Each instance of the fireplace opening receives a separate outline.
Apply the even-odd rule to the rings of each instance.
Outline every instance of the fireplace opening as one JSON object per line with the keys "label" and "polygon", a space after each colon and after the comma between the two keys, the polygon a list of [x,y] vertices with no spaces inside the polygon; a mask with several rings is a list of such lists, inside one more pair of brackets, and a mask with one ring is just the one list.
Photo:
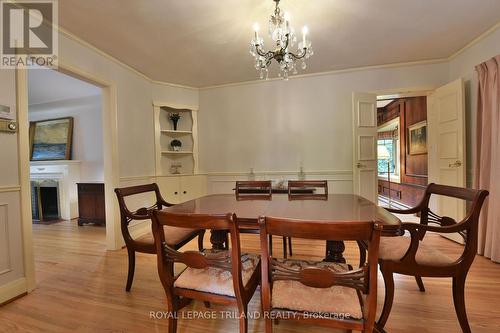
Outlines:
{"label": "fireplace opening", "polygon": [[32,216],[34,223],[41,223],[49,221],[56,221],[60,219],[58,191],[58,182],[51,180],[46,180],[42,181],[32,181]]}
{"label": "fireplace opening", "polygon": [[57,187],[40,187],[41,206],[44,220],[48,220],[59,219],[58,200],[57,191]]}

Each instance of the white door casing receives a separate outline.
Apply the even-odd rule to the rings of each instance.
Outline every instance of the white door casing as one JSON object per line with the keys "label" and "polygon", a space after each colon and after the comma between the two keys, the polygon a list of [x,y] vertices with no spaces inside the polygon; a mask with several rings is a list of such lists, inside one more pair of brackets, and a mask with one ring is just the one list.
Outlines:
{"label": "white door casing", "polygon": [[353,114],[353,177],[354,193],[359,195],[377,204],[377,185],[378,181],[377,172],[377,118],[376,95],[372,94],[354,92],[352,96]]}
{"label": "white door casing", "polygon": [[[427,102],[428,108],[427,113],[428,131],[428,175],[429,183],[435,183],[460,187],[466,187],[466,169],[465,163],[466,159],[465,138],[465,117],[464,84],[461,78],[437,89],[428,97]],[[435,196],[430,203],[431,209],[439,215],[452,217],[459,222],[465,215],[465,201],[439,196]],[[449,238],[462,243],[463,239],[458,235],[452,234]]]}

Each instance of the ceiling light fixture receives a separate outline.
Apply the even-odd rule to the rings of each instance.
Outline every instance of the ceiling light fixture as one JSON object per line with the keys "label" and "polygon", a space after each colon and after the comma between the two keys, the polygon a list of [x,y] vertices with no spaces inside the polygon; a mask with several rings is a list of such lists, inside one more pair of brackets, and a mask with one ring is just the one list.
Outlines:
{"label": "ceiling light fixture", "polygon": [[260,28],[258,23],[253,23],[254,37],[251,42],[250,53],[255,59],[255,66],[256,70],[260,71],[260,79],[268,79],[269,66],[274,58],[280,67],[279,76],[287,80],[290,74],[297,74],[297,64],[298,60],[302,60],[301,68],[304,70],[307,66],[305,60],[314,54],[311,46],[311,42],[307,39],[308,29],[305,25],[302,30],[302,41],[298,43],[298,48],[296,53],[289,51],[295,44],[297,40],[293,27],[290,26],[290,16],[288,12],[282,13],[279,4],[280,0],[273,0],[276,4],[274,12],[269,21],[269,35],[276,45],[275,50],[264,51],[264,43],[263,38],[259,36],[259,32]]}

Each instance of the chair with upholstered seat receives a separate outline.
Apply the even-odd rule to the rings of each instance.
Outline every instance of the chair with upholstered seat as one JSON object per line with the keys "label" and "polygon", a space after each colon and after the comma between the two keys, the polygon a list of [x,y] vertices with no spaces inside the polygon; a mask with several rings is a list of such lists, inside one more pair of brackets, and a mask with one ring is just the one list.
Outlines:
{"label": "chair with upholstered seat", "polygon": [[[238,225],[236,215],[232,214],[220,215],[195,215],[170,213],[166,211],[153,211],[153,234],[154,232],[159,275],[167,297],[168,311],[174,315],[168,317],[168,333],[175,333],[177,326],[177,312],[192,299],[203,300],[206,304],[210,302],[237,305],[239,313],[239,327],[241,333],[246,332],[248,328],[247,317],[248,304],[260,282],[260,259],[258,255],[252,254],[241,254]],[[200,252],[194,251],[178,252],[166,243],[163,229],[168,226],[179,228],[188,226],[199,229],[228,230],[231,238],[231,248],[227,250],[213,250]],[[177,276],[174,275],[174,263],[183,263],[188,267]]]}
{"label": "chair with upholstered seat", "polygon": [[[288,180],[288,196],[289,200],[328,200],[328,182],[325,180]],[[288,245],[288,251],[292,257],[292,238],[290,237],[285,240]]]}
{"label": "chair with upholstered seat", "polygon": [[[354,225],[324,221],[309,221],[291,220],[260,216],[259,220],[262,254],[262,278],[261,291],[266,333],[272,333],[272,318],[289,319],[331,327],[368,332],[373,332],[377,301],[377,264],[381,226],[373,221],[368,221]],[[270,255],[267,241],[268,235],[323,240],[350,240],[363,241],[368,244],[368,262],[361,268],[354,270],[349,265],[336,263],[299,260],[275,259]]]}
{"label": "chair with upholstered seat", "polygon": [[[470,332],[466,311],[464,293],[466,277],[477,251],[478,227],[478,221],[481,208],[488,192],[484,190],[476,190],[433,184],[429,184],[421,201],[416,207],[405,210],[388,209],[391,213],[406,214],[420,213],[420,223],[402,223],[402,233],[407,232],[409,236],[405,235],[397,237],[382,238],[380,245],[380,268],[385,282],[386,290],[384,306],[378,322],[379,327],[384,327],[388,319],[392,306],[394,295],[394,284],[393,273],[414,276],[421,291],[426,291],[421,277],[453,277],[453,297],[456,313],[463,332]],[[464,200],[471,205],[465,217],[460,223],[450,217],[438,215],[429,209],[429,204],[432,195]],[[427,232],[434,232],[444,234],[459,233],[464,239],[464,250],[458,259],[451,258],[436,249],[424,238]],[[437,224],[437,226],[432,226],[428,224]]]}
{"label": "chair with upholstered seat", "polygon": [[[152,232],[140,237],[133,239],[129,230],[129,226],[132,221],[151,219],[151,212],[154,210],[159,210],[173,205],[164,200],[156,183],[152,184],[142,185],[123,188],[116,188],[115,192],[119,203],[121,219],[121,229],[128,253],[128,274],[126,286],[126,291],[130,291],[134,277],[135,267],[135,252],[155,254],[154,238]],[[167,243],[172,247],[178,249],[193,239],[198,237],[198,247],[203,250],[203,240],[205,229],[193,229],[175,228],[171,227],[164,230]],[[130,210],[125,201],[125,197],[145,195],[143,196],[151,195],[154,193],[155,197],[155,203],[148,207],[143,207],[136,210]]]}
{"label": "chair with upholstered seat", "polygon": [[328,200],[328,182],[325,180],[288,180],[288,195],[290,200]]}

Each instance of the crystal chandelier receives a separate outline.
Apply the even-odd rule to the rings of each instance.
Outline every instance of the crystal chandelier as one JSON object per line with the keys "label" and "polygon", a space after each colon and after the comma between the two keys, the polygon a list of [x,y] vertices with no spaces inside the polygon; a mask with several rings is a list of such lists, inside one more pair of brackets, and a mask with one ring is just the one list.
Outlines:
{"label": "crystal chandelier", "polygon": [[290,25],[290,16],[287,12],[283,13],[279,7],[279,0],[273,0],[276,4],[274,13],[269,20],[269,34],[276,46],[275,50],[265,51],[263,38],[259,36],[259,32],[260,28],[257,22],[253,24],[254,33],[254,37],[251,42],[250,53],[255,59],[255,66],[256,70],[260,71],[260,79],[268,78],[268,69],[273,59],[279,64],[280,68],[279,76],[287,80],[290,74],[297,74],[297,62],[302,59],[301,68],[304,69],[307,67],[305,60],[312,56],[313,52],[310,41],[306,39],[308,32],[307,25],[302,28],[302,40],[298,45],[297,52],[293,53],[290,49],[296,44],[297,40],[294,29]]}

